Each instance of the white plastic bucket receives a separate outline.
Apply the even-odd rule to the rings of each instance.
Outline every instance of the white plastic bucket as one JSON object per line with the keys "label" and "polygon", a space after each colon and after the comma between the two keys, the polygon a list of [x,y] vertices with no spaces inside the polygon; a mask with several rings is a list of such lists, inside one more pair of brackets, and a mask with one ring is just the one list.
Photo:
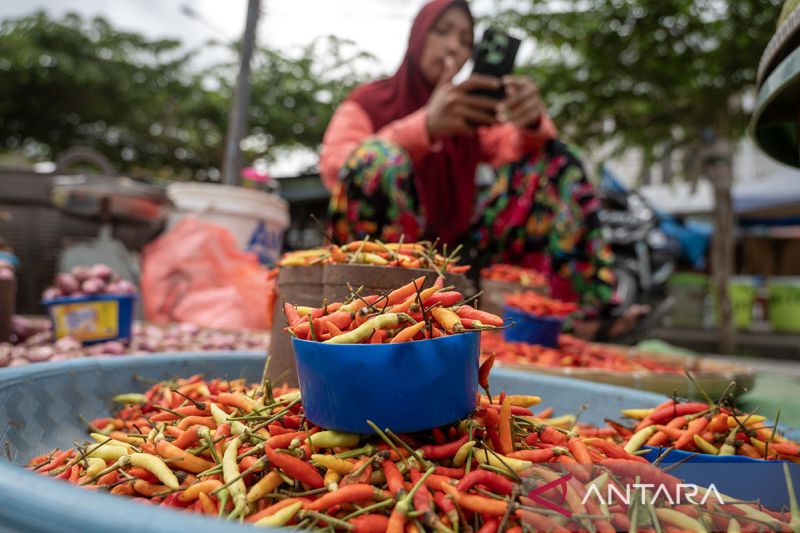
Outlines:
{"label": "white plastic bucket", "polygon": [[262,264],[275,264],[280,257],[283,235],[290,225],[290,220],[288,203],[280,197],[257,190],[218,184],[188,183],[173,183],[168,186],[167,193],[175,205],[175,209],[170,217],[169,228],[185,216],[191,214],[205,220],[218,223],[229,229],[242,249],[257,254]]}

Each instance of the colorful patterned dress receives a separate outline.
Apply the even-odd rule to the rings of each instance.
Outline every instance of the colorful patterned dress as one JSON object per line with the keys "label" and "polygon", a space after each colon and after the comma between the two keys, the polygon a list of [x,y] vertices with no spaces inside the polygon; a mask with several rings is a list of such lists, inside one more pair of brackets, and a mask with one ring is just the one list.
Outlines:
{"label": "colorful patterned dress", "polygon": [[[462,240],[477,267],[496,262],[522,265],[549,274],[554,297],[579,302],[586,309],[601,310],[612,302],[615,282],[611,267],[613,259],[610,249],[604,240],[598,215],[599,202],[576,154],[559,140],[549,140],[539,152],[498,168],[495,183],[478,198],[470,231]],[[412,161],[401,147],[386,140],[372,137],[363,142],[350,156],[340,171],[338,182],[333,191],[329,212],[333,235],[341,242],[368,236],[387,242],[397,242],[402,235],[406,241],[435,237],[425,234],[424,220],[414,188]]]}

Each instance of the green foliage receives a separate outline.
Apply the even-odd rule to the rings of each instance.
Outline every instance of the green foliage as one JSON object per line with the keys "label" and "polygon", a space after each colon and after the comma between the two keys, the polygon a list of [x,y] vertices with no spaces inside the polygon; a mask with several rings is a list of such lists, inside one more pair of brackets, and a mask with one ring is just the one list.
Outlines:
{"label": "green foliage", "polygon": [[539,0],[496,0],[497,14],[490,22],[524,30],[536,44],[535,58],[522,68],[539,82],[559,126],[574,140],[585,145],[599,144],[618,139],[621,148],[638,146],[651,155],[659,146],[673,148],[694,143],[705,128],[711,127],[719,134],[736,140],[744,133],[748,118],[741,98],[754,84],[759,58],[774,31],[780,10],[780,0],[585,0],[562,2]]}
{"label": "green foliage", "polygon": [[[29,17],[0,23],[0,142],[0,151],[22,151],[33,160],[50,159],[68,147],[81,144],[101,151],[123,172],[169,178],[200,177],[217,172],[221,162],[232,88],[235,82],[238,56],[236,45],[229,46],[230,60],[200,73],[192,66],[196,51],[186,51],[177,40],[151,40],[134,33],[118,31],[102,18],[85,20],[73,13],[54,21],[41,12]],[[331,38],[327,43],[316,43],[301,52],[298,57],[288,57],[267,49],[257,49],[253,69],[253,94],[249,120],[254,136],[244,159],[267,157],[278,148],[300,146],[317,147],[334,106],[357,80],[350,61],[365,57],[361,54],[347,54],[351,45]],[[317,94],[330,95],[326,103],[314,98]],[[318,45],[329,45],[323,55]]]}

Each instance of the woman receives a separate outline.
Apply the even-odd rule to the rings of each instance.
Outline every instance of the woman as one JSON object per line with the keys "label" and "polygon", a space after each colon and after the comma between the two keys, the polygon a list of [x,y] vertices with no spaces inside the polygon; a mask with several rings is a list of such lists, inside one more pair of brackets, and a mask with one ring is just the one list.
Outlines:
{"label": "woman", "polygon": [[[579,299],[584,307],[600,312],[609,305],[613,292],[612,255],[602,239],[597,213],[598,204],[580,162],[567,147],[556,139],[556,129],[546,112],[535,83],[525,77],[509,76],[503,79],[476,75],[457,85],[451,80],[471,56],[473,45],[473,19],[465,0],[434,0],[423,7],[412,26],[404,61],[392,77],[357,87],[334,114],[324,137],[320,163],[322,178],[332,193],[330,212],[334,236],[341,241],[369,236],[385,241],[435,239],[448,244],[464,243],[476,255],[474,263],[507,262],[550,273],[554,296],[569,300]],[[475,182],[477,164],[490,163],[498,172],[494,185],[478,199]],[[500,101],[471,93],[476,90],[495,89],[502,85],[507,96]]]}

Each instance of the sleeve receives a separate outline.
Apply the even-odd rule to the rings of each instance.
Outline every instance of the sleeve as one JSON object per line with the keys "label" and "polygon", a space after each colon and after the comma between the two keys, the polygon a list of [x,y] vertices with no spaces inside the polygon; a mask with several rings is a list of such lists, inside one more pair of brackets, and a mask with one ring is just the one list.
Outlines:
{"label": "sleeve", "polygon": [[553,263],[559,274],[569,280],[575,293],[579,295],[582,306],[592,314],[602,313],[615,304],[613,300],[615,284],[613,269],[613,254],[602,234],[602,227],[599,216],[599,201],[592,186],[588,181],[580,167],[571,166],[566,168],[558,186],[559,201],[560,209],[556,214],[548,245],[553,259]]}
{"label": "sleeve", "polygon": [[496,168],[508,163],[517,161],[525,155],[539,150],[548,140],[556,138],[557,130],[549,115],[543,115],[538,126],[535,130],[517,128],[512,124],[505,124],[482,128],[478,131],[481,153],[480,159]]}
{"label": "sleeve", "polygon": [[372,136],[392,142],[405,149],[412,161],[416,161],[430,151],[438,149],[438,143],[433,143],[427,129],[427,111],[423,108],[402,118],[389,123],[378,131],[374,132],[370,118],[361,106],[353,102],[345,102],[335,112],[324,135],[319,165],[323,181],[328,189],[332,189],[338,178],[339,169],[344,165],[348,157],[363,141]]}

